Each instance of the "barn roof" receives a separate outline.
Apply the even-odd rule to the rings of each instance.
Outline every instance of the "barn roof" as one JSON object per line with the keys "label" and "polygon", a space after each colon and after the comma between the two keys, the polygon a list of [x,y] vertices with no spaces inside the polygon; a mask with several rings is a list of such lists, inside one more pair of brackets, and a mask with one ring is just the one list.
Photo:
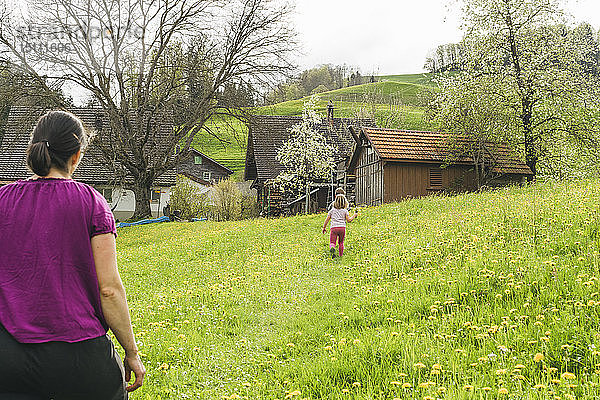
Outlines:
{"label": "barn roof", "polygon": [[[303,120],[298,116],[263,116],[255,115],[250,118],[245,170],[245,180],[256,180],[262,182],[275,178],[283,171],[283,166],[275,159],[279,149],[290,136],[289,132],[292,127]],[[334,118],[330,120],[324,118],[321,123],[317,125],[317,129],[336,150],[335,161],[340,161],[349,157],[352,153],[355,142],[348,128],[352,126],[375,126],[374,119]]]}
{"label": "barn roof", "polygon": [[[40,116],[44,114],[47,110],[34,109],[22,107],[11,107],[5,126],[0,129],[0,182],[10,182],[26,178],[32,175],[26,165],[26,151],[30,138],[31,133]],[[113,184],[118,182],[115,172],[109,168],[100,151],[92,142],[87,148],[80,164],[74,174],[74,178],[87,184]],[[100,108],[73,108],[68,110],[81,119],[86,129],[93,131],[110,126],[108,119]],[[176,182],[176,173],[173,169],[158,177],[153,184],[157,186],[173,186]],[[172,129],[172,124],[162,124],[159,131],[168,134]],[[132,183],[132,177],[127,175],[124,181]]]}
{"label": "barn roof", "polygon": [[[451,139],[449,134],[433,132],[398,130],[375,128],[363,128],[362,132],[374,147],[380,158],[390,161],[401,161],[446,162],[451,160],[456,163],[463,164],[472,162],[470,158],[463,156],[452,159],[453,155],[453,142],[455,148],[462,148],[469,143],[470,139],[466,138]],[[488,157],[495,161],[493,171],[498,173],[532,175],[530,168],[524,163],[519,158],[508,145],[501,143],[488,143]]]}

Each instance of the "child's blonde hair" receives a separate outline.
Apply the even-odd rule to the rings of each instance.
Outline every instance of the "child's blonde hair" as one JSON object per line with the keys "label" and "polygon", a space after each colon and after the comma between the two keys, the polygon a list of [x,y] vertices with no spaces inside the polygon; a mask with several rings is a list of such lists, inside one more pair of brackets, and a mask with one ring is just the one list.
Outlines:
{"label": "child's blonde hair", "polygon": [[336,195],[341,194],[345,195],[345,190],[342,188],[340,187],[336,189],[335,194]]}
{"label": "child's blonde hair", "polygon": [[348,207],[348,202],[344,194],[337,194],[333,205],[335,209],[343,209]]}

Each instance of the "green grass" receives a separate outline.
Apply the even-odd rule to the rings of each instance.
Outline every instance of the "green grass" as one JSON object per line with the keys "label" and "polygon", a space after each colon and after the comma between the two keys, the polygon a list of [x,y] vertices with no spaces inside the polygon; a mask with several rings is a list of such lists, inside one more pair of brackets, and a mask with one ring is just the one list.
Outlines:
{"label": "green grass", "polygon": [[[594,399],[599,397],[600,335],[600,262],[600,182],[551,183],[452,197],[432,197],[366,209],[349,227],[344,258],[332,260],[328,257],[327,237],[319,232],[325,215],[233,222],[170,223],[119,229],[118,260],[127,291],[135,329],[148,373],[147,384],[131,397],[135,399],[422,399],[426,398],[461,399]],[[535,362],[537,352],[544,358]]]}

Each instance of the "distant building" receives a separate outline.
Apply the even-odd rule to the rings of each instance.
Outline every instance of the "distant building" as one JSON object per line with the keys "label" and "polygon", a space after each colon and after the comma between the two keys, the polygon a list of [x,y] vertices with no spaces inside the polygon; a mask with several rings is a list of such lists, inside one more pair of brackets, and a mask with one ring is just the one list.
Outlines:
{"label": "distant building", "polygon": [[192,148],[190,148],[189,156],[184,159],[179,165],[177,169],[177,173],[183,175],[202,186],[207,187],[223,179],[226,179],[233,174],[233,171],[216,161],[197,150]]}
{"label": "distant building", "polygon": [[[285,168],[276,159],[279,148],[290,138],[290,131],[293,126],[301,122],[302,118],[298,116],[267,116],[255,115],[250,118],[244,177],[245,181],[252,180],[252,188],[257,189],[257,198],[263,214],[268,216],[279,215],[301,209],[305,201],[304,195],[298,198],[289,198],[271,183]],[[375,126],[374,120],[368,119],[334,118],[332,105],[328,109],[328,116],[316,128],[335,149],[335,159],[338,164],[344,168],[352,152],[355,141],[352,134],[348,128],[352,126]],[[324,209],[331,202],[332,186],[345,183],[345,172],[342,171],[331,179],[316,184],[311,190],[311,203],[318,209]]]}
{"label": "distant building", "polygon": [[[47,111],[20,107],[13,107],[10,111],[0,137],[0,185],[11,183],[18,180],[26,179],[32,175],[26,165],[26,151],[30,138],[31,133],[39,117]],[[135,197],[133,192],[123,187],[132,182],[132,177],[128,175],[120,177],[108,167],[106,162],[99,150],[92,143],[86,150],[83,158],[74,175],[74,179],[88,184],[94,187],[105,197],[117,219],[124,220],[132,217],[135,210]],[[151,209],[153,216],[160,216],[164,207],[169,200],[171,187],[176,184],[176,173],[173,169],[157,177],[151,190]],[[110,126],[108,119],[101,109],[89,108],[71,108],[71,112],[81,119],[86,129],[92,131],[100,131]],[[166,136],[173,128],[172,123],[163,121],[159,132],[164,132]]]}
{"label": "distant building", "polygon": [[[371,128],[365,127],[357,134],[358,140],[346,172],[356,176],[355,196],[357,204],[375,205],[397,201],[408,198],[425,196],[446,191],[459,192],[476,190],[476,179],[473,162],[467,157],[461,157],[443,169],[450,156],[449,135],[433,132],[425,132]],[[493,178],[486,184],[493,186],[499,186],[521,182],[533,176],[529,167],[521,161],[506,144],[496,144],[487,156],[486,163]]]}

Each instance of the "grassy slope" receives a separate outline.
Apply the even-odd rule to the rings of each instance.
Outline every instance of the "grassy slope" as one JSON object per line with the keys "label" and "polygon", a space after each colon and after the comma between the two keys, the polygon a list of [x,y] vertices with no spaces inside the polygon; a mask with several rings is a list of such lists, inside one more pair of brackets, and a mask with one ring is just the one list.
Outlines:
{"label": "grassy slope", "polygon": [[[408,129],[426,129],[427,125],[423,121],[422,95],[431,86],[431,76],[426,74],[380,77],[382,81],[369,84],[359,85],[327,92],[319,94],[321,99],[317,108],[320,113],[325,115],[328,101],[333,100],[336,107],[336,117],[352,117],[358,114],[374,114],[380,126],[392,114],[401,116],[395,125]],[[214,136],[206,132],[198,136],[194,144],[196,148],[235,171],[239,177],[244,169],[247,128],[234,119],[212,120],[208,125],[211,129],[222,140],[217,140]],[[278,104],[259,108],[254,112],[265,115],[301,115],[303,103],[307,99],[302,99]],[[382,104],[389,101],[391,95],[397,105]]]}
{"label": "grassy slope", "polygon": [[[147,385],[134,395],[133,399],[232,399],[246,396],[251,399],[393,399],[437,398],[456,399],[544,399],[553,397],[587,399],[599,398],[600,333],[599,265],[600,235],[600,183],[592,182],[549,184],[447,198],[427,198],[367,209],[349,228],[344,258],[332,260],[327,257],[327,237],[319,233],[324,215],[223,223],[172,223],[119,230],[118,257],[148,374]],[[543,355],[543,361],[534,361],[536,353]]]}

